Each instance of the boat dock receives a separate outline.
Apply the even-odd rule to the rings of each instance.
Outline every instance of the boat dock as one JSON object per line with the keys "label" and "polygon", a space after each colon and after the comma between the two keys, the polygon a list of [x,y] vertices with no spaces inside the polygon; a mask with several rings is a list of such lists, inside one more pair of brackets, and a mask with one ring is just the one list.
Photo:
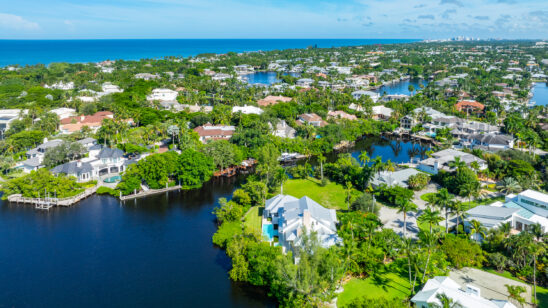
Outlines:
{"label": "boat dock", "polygon": [[60,206],[68,207],[88,197],[96,192],[98,185],[94,186],[85,190],[81,193],[77,195],[72,197],[62,198],[53,198],[49,197],[43,198],[34,198],[24,197],[20,194],[15,194],[8,196],[7,200],[12,203],[21,204],[29,204],[34,205],[36,210],[48,210],[53,207]]}
{"label": "boat dock", "polygon": [[175,185],[177,186],[173,186],[160,189],[149,189],[145,191],[136,192],[133,194],[119,197],[120,201],[124,201],[148,196],[157,194],[181,189],[181,185]]}

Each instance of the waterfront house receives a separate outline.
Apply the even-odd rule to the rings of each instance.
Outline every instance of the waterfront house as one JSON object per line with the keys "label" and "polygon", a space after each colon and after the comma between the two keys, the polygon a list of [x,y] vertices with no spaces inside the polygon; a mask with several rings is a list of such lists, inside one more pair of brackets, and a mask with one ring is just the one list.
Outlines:
{"label": "waterfront house", "polygon": [[376,120],[387,120],[392,116],[393,110],[393,109],[386,107],[382,105],[378,105],[380,106],[373,106],[372,109],[372,118]]}
{"label": "waterfront house", "polygon": [[405,117],[400,118],[400,127],[405,130],[409,130],[416,126],[418,122],[417,121],[415,118],[409,115],[403,116]]}
{"label": "waterfront house", "polygon": [[366,96],[370,97],[373,102],[376,103],[380,98],[380,97],[379,93],[374,92],[370,91],[358,90],[360,91],[355,91],[351,93],[351,94],[355,100],[358,100],[364,96]]}
{"label": "waterfront house", "polygon": [[308,124],[317,127],[322,127],[327,125],[327,122],[326,122],[318,115],[314,113],[305,113],[307,114],[302,114],[298,116],[298,120],[295,122],[298,124]]}
{"label": "waterfront house", "polygon": [[88,162],[74,161],[76,162],[69,162],[55,167],[50,171],[54,174],[64,174],[68,176],[71,176],[76,178],[78,182],[85,182],[89,181],[93,179],[93,169],[92,165]]}
{"label": "waterfront house", "polygon": [[437,174],[440,170],[451,171],[455,170],[449,166],[455,159],[456,157],[460,157],[461,160],[465,162],[468,167],[470,167],[471,163],[475,161],[479,164],[479,170],[483,170],[487,169],[487,164],[484,160],[477,157],[471,154],[465,153],[457,150],[451,149],[447,149],[434,153],[430,157],[420,161],[418,164],[417,168],[422,171],[432,174]]}
{"label": "waterfront house", "polygon": [[436,277],[429,279],[420,291],[412,297],[411,302],[413,302],[417,308],[429,308],[434,305],[441,306],[442,304],[437,297],[440,294],[444,295],[464,308],[476,308],[480,307],[485,308],[516,308],[516,306],[505,300],[489,300],[481,296],[481,290],[477,287],[468,284],[464,289],[457,283],[450,278],[445,276],[436,276]]}
{"label": "waterfront house", "polygon": [[514,139],[510,135],[489,133],[487,134],[473,134],[461,137],[461,145],[474,149],[474,148],[478,148],[483,150],[492,151],[497,151],[509,149],[513,148],[514,144]]}
{"label": "waterfront house", "polygon": [[270,95],[258,101],[257,102],[258,105],[262,107],[264,107],[277,104],[281,102],[289,102],[293,99],[289,97],[279,96],[274,96]]}
{"label": "waterfront house", "polygon": [[44,88],[52,89],[65,90],[70,90],[74,89],[74,82],[66,82],[60,81],[56,83],[55,83],[50,86],[49,85],[45,85]]}
{"label": "waterfront house", "polygon": [[58,139],[49,140],[45,137],[43,143],[38,146],[37,147],[27,151],[26,154],[27,159],[35,158],[39,158],[40,162],[42,162],[46,152],[47,151],[62,144],[63,142],[62,140]]}
{"label": "waterfront house", "polygon": [[313,200],[306,196],[299,199],[292,196],[280,194],[266,201],[263,213],[263,232],[268,241],[274,241],[274,236],[278,235],[278,244],[282,247],[284,252],[294,251],[295,247],[300,245],[300,238],[304,232],[315,232],[322,247],[326,248],[336,245],[342,245],[342,240],[337,234],[337,219],[335,210],[325,208]]}
{"label": "waterfront house", "polygon": [[422,172],[412,168],[408,168],[393,172],[389,171],[384,171],[375,173],[371,181],[372,188],[376,188],[384,185],[389,187],[398,186],[405,188],[408,188],[408,181],[410,177],[418,174]]}
{"label": "waterfront house", "polygon": [[217,125],[213,125],[209,123],[204,125],[194,128],[194,130],[200,137],[200,141],[205,144],[209,140],[215,140],[222,139],[229,140],[237,129],[233,126]]}
{"label": "waterfront house", "polygon": [[263,113],[264,111],[260,108],[253,106],[243,105],[245,106],[236,106],[232,107],[232,113],[235,113],[240,112],[243,114],[254,114],[259,115]]}

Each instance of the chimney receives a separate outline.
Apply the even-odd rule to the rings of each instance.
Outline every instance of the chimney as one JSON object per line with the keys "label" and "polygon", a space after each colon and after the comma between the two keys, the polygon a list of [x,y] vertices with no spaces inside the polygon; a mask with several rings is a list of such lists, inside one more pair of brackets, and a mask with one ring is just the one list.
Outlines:
{"label": "chimney", "polygon": [[86,116],[82,115],[80,117],[80,121],[84,121],[85,117]]}
{"label": "chimney", "polygon": [[81,161],[77,161],[77,167],[81,167],[82,165]]}
{"label": "chimney", "polygon": [[311,218],[310,213],[308,209],[307,209],[303,211],[303,225],[308,229],[306,230],[311,230]]}

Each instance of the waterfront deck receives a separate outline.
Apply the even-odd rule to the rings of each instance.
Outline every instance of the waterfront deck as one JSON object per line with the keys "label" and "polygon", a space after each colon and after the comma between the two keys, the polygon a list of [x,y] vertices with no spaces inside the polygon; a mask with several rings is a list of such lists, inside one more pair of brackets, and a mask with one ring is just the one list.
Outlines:
{"label": "waterfront deck", "polygon": [[92,195],[97,191],[98,185],[83,191],[83,192],[72,197],[62,198],[34,198],[24,197],[20,194],[16,194],[8,196],[7,200],[12,203],[21,204],[29,204],[34,205],[36,210],[48,210],[53,207],[60,206],[68,207]]}
{"label": "waterfront deck", "polygon": [[160,189],[151,189],[144,191],[140,191],[140,192],[129,195],[124,196],[120,196],[120,201],[123,201],[135,199],[144,197],[157,194],[181,189],[181,185],[175,185],[177,186],[168,187]]}

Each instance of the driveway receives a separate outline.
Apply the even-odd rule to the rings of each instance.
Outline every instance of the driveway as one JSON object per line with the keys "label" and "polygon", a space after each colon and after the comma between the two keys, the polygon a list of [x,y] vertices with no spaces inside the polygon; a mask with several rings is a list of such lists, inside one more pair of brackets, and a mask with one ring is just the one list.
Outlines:
{"label": "driveway", "polygon": [[522,285],[527,291],[522,294],[526,301],[525,307],[534,307],[530,304],[532,301],[532,288],[525,283],[517,281],[486,272],[475,268],[464,268],[460,270],[452,270],[448,276],[464,288],[467,284],[481,288],[481,296],[487,299],[508,300],[508,293],[505,285]]}
{"label": "driveway", "polygon": [[[406,233],[407,237],[417,238],[419,230],[417,223],[417,217],[421,215],[423,210],[427,209],[427,202],[421,199],[420,196],[427,193],[434,193],[438,191],[438,184],[430,184],[424,189],[415,193],[412,202],[418,206],[418,212],[407,212]],[[394,207],[382,206],[379,212],[379,217],[385,228],[390,228],[400,235],[403,235],[403,213],[398,213],[398,208]]]}

